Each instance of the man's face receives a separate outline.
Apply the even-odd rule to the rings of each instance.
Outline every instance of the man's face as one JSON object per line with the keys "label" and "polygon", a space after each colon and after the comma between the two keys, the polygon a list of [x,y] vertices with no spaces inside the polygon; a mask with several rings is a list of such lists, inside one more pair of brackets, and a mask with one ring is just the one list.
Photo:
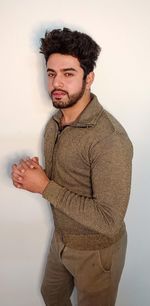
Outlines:
{"label": "man's face", "polygon": [[80,66],[78,59],[70,55],[64,55],[57,53],[53,53],[49,58],[47,64],[48,84],[48,88],[49,94],[52,100],[54,108],[55,107],[61,109],[70,107],[77,103],[84,95],[86,86],[86,82],[87,81],[83,80],[84,75],[84,71],[83,70]]}

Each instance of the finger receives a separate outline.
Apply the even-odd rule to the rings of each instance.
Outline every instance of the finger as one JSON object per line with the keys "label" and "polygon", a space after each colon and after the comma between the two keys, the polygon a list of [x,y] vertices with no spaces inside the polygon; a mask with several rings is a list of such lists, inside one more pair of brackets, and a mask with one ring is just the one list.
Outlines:
{"label": "finger", "polygon": [[38,163],[34,161],[32,161],[32,165],[36,168],[41,168],[41,166],[40,165],[38,161]]}
{"label": "finger", "polygon": [[17,164],[14,164],[11,166],[16,168],[17,166]]}
{"label": "finger", "polygon": [[18,169],[22,172],[26,171],[29,167],[26,161],[27,160],[21,160],[18,166]]}
{"label": "finger", "polygon": [[22,164],[21,163],[23,162],[19,161],[21,162],[17,165],[15,163],[12,167],[12,170],[13,172],[21,175],[22,172],[25,172],[25,170]]}
{"label": "finger", "polygon": [[13,181],[15,181],[19,183],[21,183],[23,181],[23,177],[20,176],[14,173],[12,173],[12,177],[11,175]]}
{"label": "finger", "polygon": [[39,158],[37,157],[33,157],[32,160],[38,164],[39,164]]}
{"label": "finger", "polygon": [[18,165],[17,164],[13,164],[12,167],[13,172],[14,171],[18,170]]}
{"label": "finger", "polygon": [[[25,161],[27,166],[32,169],[34,168],[34,164],[33,166],[34,161],[32,159],[28,159],[26,160]],[[37,164],[37,163],[36,162],[36,164]]]}
{"label": "finger", "polygon": [[13,181],[13,185],[17,188],[22,188],[23,189],[22,185],[17,182]]}
{"label": "finger", "polygon": [[12,173],[11,174],[13,174],[13,173],[19,175],[23,175],[21,171],[21,167],[19,167],[15,165],[13,165],[12,168]]}
{"label": "finger", "polygon": [[[22,162],[20,164],[21,167],[25,170],[29,169],[27,168],[32,168],[30,169],[34,168],[34,164],[35,162],[30,158],[26,158],[28,159],[22,160]],[[37,162],[36,163],[37,165]]]}
{"label": "finger", "polygon": [[34,168],[38,168],[41,166],[39,164],[31,159],[29,160],[27,160],[26,163],[27,163],[29,168],[33,169]]}

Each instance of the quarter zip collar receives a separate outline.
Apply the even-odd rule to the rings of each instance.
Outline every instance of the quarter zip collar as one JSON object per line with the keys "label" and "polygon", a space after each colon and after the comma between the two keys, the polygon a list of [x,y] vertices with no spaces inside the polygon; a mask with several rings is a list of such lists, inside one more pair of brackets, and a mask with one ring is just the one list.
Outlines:
{"label": "quarter zip collar", "polygon": [[[103,107],[102,106],[99,102],[96,96],[97,95],[95,95],[91,93],[91,97],[92,97],[91,101],[85,108],[73,123],[70,124],[70,126],[77,127],[94,127],[98,119],[101,115],[103,111]],[[62,114],[61,110],[58,110],[52,117],[60,126],[60,121]]]}

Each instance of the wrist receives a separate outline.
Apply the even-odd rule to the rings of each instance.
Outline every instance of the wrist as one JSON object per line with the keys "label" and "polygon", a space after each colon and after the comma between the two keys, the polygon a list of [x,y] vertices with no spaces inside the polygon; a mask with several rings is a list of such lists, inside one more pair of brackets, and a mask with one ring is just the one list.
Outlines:
{"label": "wrist", "polygon": [[41,185],[41,189],[39,193],[42,194],[49,183],[50,181],[47,177]]}

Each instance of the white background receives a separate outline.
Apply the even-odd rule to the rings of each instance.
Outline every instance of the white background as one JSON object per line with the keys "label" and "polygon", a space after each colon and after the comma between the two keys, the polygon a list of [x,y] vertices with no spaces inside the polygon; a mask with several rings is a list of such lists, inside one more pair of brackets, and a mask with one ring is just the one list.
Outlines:
{"label": "white background", "polygon": [[[65,26],[85,32],[93,37],[102,46],[102,52],[97,64],[95,81],[92,90],[98,97],[103,106],[113,114],[125,127],[134,145],[134,151],[132,189],[126,220],[128,231],[128,250],[124,272],[121,280],[117,302],[117,306],[150,306],[149,275],[150,241],[149,234],[150,230],[149,219],[150,214],[149,201],[150,141],[149,142],[150,125],[149,121],[150,77],[150,0],[102,0],[75,0],[61,0],[57,2],[48,0],[28,0],[24,2],[19,0],[0,0],[0,7],[0,111],[0,188],[1,192],[0,211],[0,306],[44,306],[40,293],[40,285],[53,226],[51,214],[48,203],[38,195],[15,189],[12,185],[10,178],[11,164],[24,156],[31,155],[38,155],[43,165],[42,148],[42,137],[44,127],[53,110],[46,89],[46,76],[44,68],[44,60],[38,51],[40,38],[44,35],[45,30]],[[74,295],[73,300],[77,300]]]}

